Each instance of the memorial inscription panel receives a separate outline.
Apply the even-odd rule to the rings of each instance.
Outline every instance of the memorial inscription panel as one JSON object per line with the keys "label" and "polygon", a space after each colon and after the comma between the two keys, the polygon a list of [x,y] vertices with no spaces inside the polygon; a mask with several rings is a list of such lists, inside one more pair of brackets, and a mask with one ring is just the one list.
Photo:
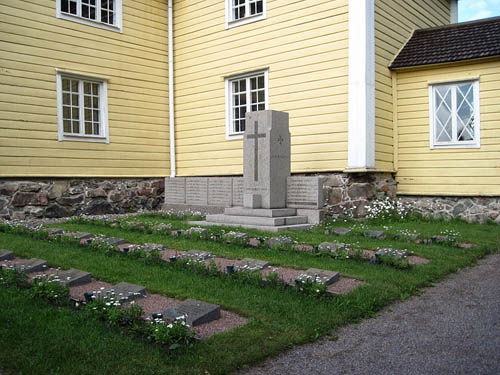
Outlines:
{"label": "memorial inscription panel", "polygon": [[168,204],[186,204],[186,187],[185,189],[186,182],[185,178],[181,178],[177,177],[178,178],[165,178],[165,202]]}

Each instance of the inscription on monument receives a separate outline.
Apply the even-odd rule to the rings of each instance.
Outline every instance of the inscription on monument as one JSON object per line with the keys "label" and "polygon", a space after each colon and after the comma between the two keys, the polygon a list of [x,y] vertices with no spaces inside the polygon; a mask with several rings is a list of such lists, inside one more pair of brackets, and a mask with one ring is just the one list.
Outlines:
{"label": "inscription on monument", "polygon": [[242,177],[236,177],[231,179],[232,181],[232,206],[243,206],[243,191],[244,193],[243,185],[244,185]]}
{"label": "inscription on monument", "polygon": [[208,205],[208,178],[189,178],[189,183],[186,184],[186,202],[195,205]]}
{"label": "inscription on monument", "polygon": [[185,178],[165,178],[165,202],[168,204],[186,204],[186,192],[185,185],[186,183]]}
{"label": "inscription on monument", "polygon": [[231,179],[227,178],[208,178],[208,205],[213,206],[227,207],[231,207],[232,203],[232,183]]}
{"label": "inscription on monument", "polygon": [[298,208],[304,208],[319,209],[323,207],[323,179],[320,177],[289,177],[287,180],[287,207]]}

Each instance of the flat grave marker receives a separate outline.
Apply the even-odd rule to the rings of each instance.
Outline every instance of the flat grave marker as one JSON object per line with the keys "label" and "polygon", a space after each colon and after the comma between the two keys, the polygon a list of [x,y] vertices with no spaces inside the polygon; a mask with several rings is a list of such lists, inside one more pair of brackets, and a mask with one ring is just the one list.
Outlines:
{"label": "flat grave marker", "polygon": [[126,243],[126,240],[121,238],[109,237],[107,237],[100,240],[101,241],[109,245],[117,245],[115,246],[121,245]]}
{"label": "flat grave marker", "polygon": [[269,266],[269,262],[264,261],[256,259],[246,258],[235,263],[235,270],[238,271],[251,271],[249,272],[257,271],[261,270]]}
{"label": "flat grave marker", "polygon": [[75,269],[69,269],[71,270],[64,271],[58,274],[61,284],[66,285],[70,287],[86,284],[91,282],[91,274],[87,272]]}
{"label": "flat grave marker", "polygon": [[106,293],[107,294],[114,293],[117,298],[120,299],[126,298],[129,300],[133,300],[138,298],[142,298],[146,296],[146,288],[142,286],[137,285],[125,282],[121,282],[111,287]]}
{"label": "flat grave marker", "polygon": [[185,316],[186,324],[192,326],[196,326],[216,320],[220,318],[220,306],[203,302],[197,300],[189,299],[176,306],[168,309],[163,312],[163,317],[169,321],[174,321],[181,316]]}
{"label": "flat grave marker", "polygon": [[197,250],[191,250],[189,251],[184,253],[180,255],[179,254],[179,258],[184,258],[191,259],[197,261],[204,261],[208,259],[210,259],[214,257],[211,253],[205,251]]}
{"label": "flat grave marker", "polygon": [[317,269],[313,268],[310,268],[305,271],[304,275],[305,275],[318,283],[324,284],[326,285],[330,285],[334,283],[339,280],[340,276],[338,272],[326,270]]}
{"label": "flat grave marker", "polygon": [[14,264],[15,269],[19,272],[23,272],[27,273],[38,272],[43,271],[46,267],[47,269],[47,262],[44,260],[33,258],[34,259],[29,259],[25,261],[18,263]]}
{"label": "flat grave marker", "polygon": [[10,251],[2,249],[0,249],[0,261],[9,260],[11,260],[15,258],[15,254]]}

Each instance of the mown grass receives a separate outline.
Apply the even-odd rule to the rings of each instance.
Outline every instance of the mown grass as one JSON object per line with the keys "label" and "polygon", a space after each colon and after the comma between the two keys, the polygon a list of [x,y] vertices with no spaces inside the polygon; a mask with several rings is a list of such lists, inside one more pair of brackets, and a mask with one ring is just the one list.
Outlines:
{"label": "mown grass", "polygon": [[[500,227],[456,222],[421,222],[390,223],[393,229],[415,229],[435,234],[444,229],[453,229],[462,233],[464,240],[478,244],[478,249],[463,249],[441,245],[419,245],[390,240],[372,240],[353,234],[340,239],[344,242],[358,242],[361,247],[369,248],[384,247],[406,248],[433,261],[429,264],[404,271],[364,262],[339,260],[306,253],[246,248],[234,245],[230,246],[214,242],[147,234],[112,228],[68,223],[58,226],[68,230],[82,231],[124,238],[134,243],[153,242],[181,250],[198,249],[208,250],[217,255],[235,258],[250,257],[267,260],[276,265],[303,268],[313,267],[334,270],[369,283],[346,296],[323,299],[315,299],[292,290],[283,291],[275,288],[261,288],[223,277],[204,276],[173,267],[145,264],[138,260],[125,257],[109,257],[74,245],[39,241],[20,235],[0,233],[0,247],[12,250],[19,256],[44,258],[50,265],[87,270],[99,279],[113,283],[123,281],[144,285],[152,293],[158,293],[180,299],[193,298],[215,303],[249,318],[248,324],[199,343],[188,351],[165,360],[166,352],[157,346],[130,339],[93,321],[86,322],[91,332],[101,332],[106,344],[98,345],[99,350],[85,350],[79,343],[99,338],[100,334],[62,334],[71,331],[80,332],[78,314],[58,310],[35,304],[29,307],[28,301],[15,294],[6,299],[16,300],[0,310],[0,331],[10,333],[0,335],[0,367],[27,373],[50,373],[59,374],[108,373],[116,362],[117,373],[166,373],[173,374],[208,373],[213,374],[224,373],[250,365],[295,345],[312,341],[331,332],[340,326],[374,315],[380,309],[392,301],[405,298],[418,293],[418,289],[440,280],[447,274],[474,263],[477,259],[500,248]],[[77,348],[81,356],[93,357],[96,362],[108,361],[110,367],[94,369],[88,361],[75,362],[68,356],[55,356],[43,343],[46,336],[55,337],[51,342]],[[292,232],[297,241],[315,244],[340,238],[325,235],[322,227],[309,232]],[[47,321],[29,318],[43,313],[34,311],[49,311]],[[32,361],[12,360],[9,353],[16,353],[16,357],[32,356]],[[142,219],[169,222],[158,215],[133,219]],[[123,339],[132,349],[122,352]],[[59,324],[49,324],[49,319],[59,319]],[[18,316],[14,313],[16,303],[20,306]],[[371,229],[389,224],[368,225]],[[338,223],[339,226],[349,226],[353,223]],[[40,366],[48,371],[39,371]]]}

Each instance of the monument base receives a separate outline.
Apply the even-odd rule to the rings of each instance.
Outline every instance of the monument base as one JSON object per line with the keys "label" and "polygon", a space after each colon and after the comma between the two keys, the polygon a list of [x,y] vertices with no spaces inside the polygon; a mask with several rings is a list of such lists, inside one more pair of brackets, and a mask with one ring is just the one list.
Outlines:
{"label": "monument base", "polygon": [[269,209],[255,209],[243,207],[234,207],[230,208],[226,208],[224,214],[206,215],[206,221],[193,221],[188,223],[193,225],[212,226],[222,226],[241,227],[249,229],[255,229],[273,232],[278,232],[288,230],[300,230],[309,229],[313,226],[308,223],[308,216],[297,215],[297,210],[293,208]]}

